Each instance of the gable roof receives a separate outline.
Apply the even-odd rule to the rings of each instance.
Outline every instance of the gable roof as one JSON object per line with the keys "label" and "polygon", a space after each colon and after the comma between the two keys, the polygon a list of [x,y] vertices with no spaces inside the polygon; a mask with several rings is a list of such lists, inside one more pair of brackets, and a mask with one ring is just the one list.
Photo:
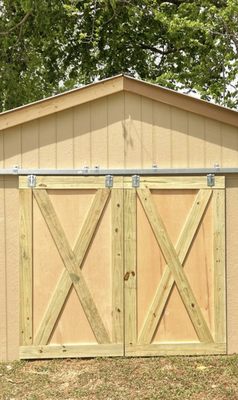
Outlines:
{"label": "gable roof", "polygon": [[134,93],[151,99],[157,101],[191,112],[228,124],[238,127],[238,112],[222,106],[219,106],[203,100],[197,99],[188,95],[182,94],[170,89],[169,89],[124,75],[120,75],[106,79],[75,89],[32,103],[20,107],[15,109],[0,113],[0,131],[39,118],[58,112],[110,95],[124,91]]}

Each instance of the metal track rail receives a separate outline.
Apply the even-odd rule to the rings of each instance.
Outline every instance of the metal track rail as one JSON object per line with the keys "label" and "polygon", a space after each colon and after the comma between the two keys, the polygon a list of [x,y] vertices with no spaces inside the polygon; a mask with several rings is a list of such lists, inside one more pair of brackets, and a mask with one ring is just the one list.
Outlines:
{"label": "metal track rail", "polygon": [[15,175],[19,176],[26,175],[49,175],[55,176],[59,175],[64,176],[71,176],[75,175],[80,176],[102,176],[107,175],[122,176],[141,175],[139,176],[154,175],[162,176],[165,175],[191,175],[224,174],[238,174],[238,168],[222,168],[218,167],[210,168],[171,168],[165,169],[161,168],[139,169],[107,169],[93,168],[71,169],[22,169],[18,167],[15,167],[11,169],[0,169],[0,175]]}

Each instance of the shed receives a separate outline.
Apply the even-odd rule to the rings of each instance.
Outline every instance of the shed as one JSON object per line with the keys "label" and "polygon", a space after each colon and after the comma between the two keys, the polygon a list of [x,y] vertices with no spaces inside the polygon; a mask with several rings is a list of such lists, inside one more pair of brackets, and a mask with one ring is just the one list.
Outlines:
{"label": "shed", "polygon": [[62,357],[167,355],[172,354],[217,354],[238,353],[238,112],[125,76],[120,75],[0,114],[0,360]]}

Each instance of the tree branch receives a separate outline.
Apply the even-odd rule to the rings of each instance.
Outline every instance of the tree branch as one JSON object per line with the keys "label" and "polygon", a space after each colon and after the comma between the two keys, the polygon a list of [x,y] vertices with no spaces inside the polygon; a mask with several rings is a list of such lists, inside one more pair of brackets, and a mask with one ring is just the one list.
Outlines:
{"label": "tree branch", "polygon": [[33,10],[27,12],[27,13],[20,22],[13,27],[9,29],[10,30],[4,32],[0,32],[1,37],[2,36],[6,36],[12,32],[13,31],[22,26],[26,21],[29,17],[30,16],[32,15],[32,11]]}
{"label": "tree branch", "polygon": [[155,53],[157,53],[163,55],[169,54],[174,52],[176,50],[169,49],[171,50],[161,50],[153,46],[142,43],[139,43],[140,47],[143,49],[149,50]]}

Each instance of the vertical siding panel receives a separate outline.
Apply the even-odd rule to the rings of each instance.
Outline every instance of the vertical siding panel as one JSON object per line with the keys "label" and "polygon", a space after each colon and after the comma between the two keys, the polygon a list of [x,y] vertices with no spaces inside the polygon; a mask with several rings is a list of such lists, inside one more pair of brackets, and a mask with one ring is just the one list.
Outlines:
{"label": "vertical siding panel", "polygon": [[3,148],[4,144],[3,140],[4,138],[4,134],[2,131],[0,134],[0,168],[3,168],[4,166],[4,153]]}
{"label": "vertical siding panel", "polygon": [[39,168],[56,168],[57,163],[56,156],[56,121],[55,114],[45,117],[39,120]]}
{"label": "vertical siding panel", "polygon": [[91,167],[91,143],[90,132],[91,128],[90,117],[90,107],[89,103],[84,104],[78,107],[74,108],[74,117],[73,115],[74,121],[74,158],[75,168],[81,168],[85,166]]}
{"label": "vertical siding panel", "polygon": [[4,182],[3,177],[0,177],[0,361],[3,361],[7,359],[7,320],[6,309],[7,305],[6,292],[6,281],[5,248],[5,210],[4,187]]}
{"label": "vertical siding panel", "polygon": [[113,95],[108,98],[108,168],[124,168],[124,93],[119,93],[114,95]]}
{"label": "vertical siding panel", "polygon": [[74,134],[73,113],[73,109],[70,109],[57,114],[56,115],[56,122],[57,144],[57,169],[70,169],[74,168],[74,164],[73,141]]}
{"label": "vertical siding panel", "polygon": [[188,156],[189,160],[188,161],[190,168],[205,167],[205,143],[204,141],[205,133],[204,118],[200,116],[195,114],[189,113],[188,116],[189,120],[188,121],[188,131],[189,135],[188,140],[189,141],[188,146]]}
{"label": "vertical siding panel", "polygon": [[21,166],[21,128],[22,127],[18,126],[16,127],[7,129],[4,133],[4,167],[7,168],[12,168],[16,165]]}
{"label": "vertical siding panel", "polygon": [[125,93],[125,133],[124,137],[125,143],[125,168],[142,168],[141,151],[141,97],[137,95],[130,93]]}
{"label": "vertical siding panel", "polygon": [[142,167],[145,168],[151,168],[153,163],[153,147],[152,140],[153,128],[153,104],[152,100],[148,99],[149,98],[142,97],[142,111],[141,109],[142,117]]}
{"label": "vertical siding panel", "polygon": [[184,167],[184,168],[188,167],[188,112],[172,107],[171,111],[172,145],[172,167]]}
{"label": "vertical siding panel", "polygon": [[207,119],[205,121],[205,167],[211,168],[214,167],[214,164],[221,164],[221,124],[215,120]]}
{"label": "vertical siding panel", "polygon": [[19,210],[18,187],[18,177],[8,177],[5,183],[5,199],[6,221],[6,262],[7,284],[7,326],[8,348],[8,360],[18,359],[19,345]]}
{"label": "vertical siding panel", "polygon": [[238,159],[238,129],[234,127],[227,125],[221,124],[222,146],[222,162],[221,166],[224,167],[237,167]]}
{"label": "vertical siding panel", "polygon": [[172,163],[171,158],[171,110],[170,106],[157,102],[153,101],[153,163],[158,165],[161,168],[170,168]]}
{"label": "vertical siding panel", "polygon": [[92,164],[92,168],[98,165],[102,168],[108,168],[108,146],[107,123],[107,98],[102,98],[91,103],[91,144]]}
{"label": "vertical siding panel", "polygon": [[227,281],[227,332],[228,354],[238,353],[238,342],[237,338],[238,328],[238,292],[237,288],[238,276],[238,253],[237,249],[238,237],[238,214],[237,210],[238,204],[238,177],[237,176],[227,176],[226,179],[226,247]]}
{"label": "vertical siding panel", "polygon": [[38,140],[39,120],[35,120],[33,121],[22,125],[22,168],[38,168],[39,166],[39,161]]}

